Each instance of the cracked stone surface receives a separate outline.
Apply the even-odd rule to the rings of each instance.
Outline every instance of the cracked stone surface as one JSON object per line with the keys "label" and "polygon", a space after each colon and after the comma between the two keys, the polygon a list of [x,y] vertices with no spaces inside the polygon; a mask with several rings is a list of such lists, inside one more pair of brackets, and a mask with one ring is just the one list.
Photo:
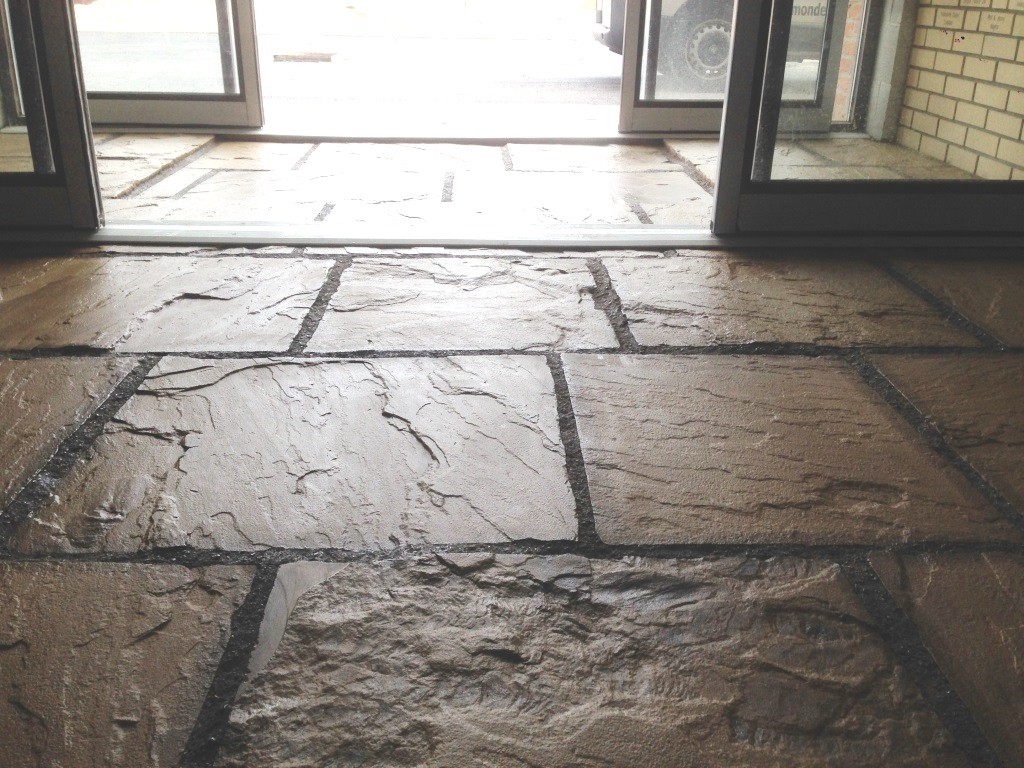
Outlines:
{"label": "cracked stone surface", "polygon": [[308,143],[234,142],[218,142],[215,147],[192,162],[190,166],[196,168],[241,171],[289,171],[309,152],[313,145]]}
{"label": "cracked stone surface", "polygon": [[866,262],[846,259],[777,258],[727,255],[720,257],[687,257],[668,259],[609,259],[605,262],[636,340],[645,345],[703,345],[719,343],[786,342],[832,344],[977,345],[973,337],[954,328],[917,296]]}
{"label": "cracked stone surface", "polygon": [[3,735],[2,764],[18,768],[144,766],[173,768],[178,760],[203,701],[228,637],[232,612],[241,604],[252,578],[252,569],[244,567],[215,567],[193,570],[180,567],[125,564],[1,563],[0,572],[0,712],[0,731]]}
{"label": "cracked stone surface", "polygon": [[900,260],[895,263],[896,267],[933,293],[947,302],[973,322],[984,328],[1005,343],[1013,345],[1024,345],[1024,264],[1013,260],[974,258],[967,260],[913,259]]}
{"label": "cracked stone surface", "polygon": [[370,144],[343,142],[339,143],[321,143],[311,154],[303,167],[312,171],[333,172],[357,172],[378,171],[385,168],[414,172],[472,170],[499,172],[504,170],[501,147],[484,145],[432,144]]}
{"label": "cracked stone surface", "polygon": [[257,766],[496,766],[693,768],[716,766],[964,766],[946,733],[886,648],[870,619],[833,563],[792,559],[680,561],[589,561],[578,556],[534,557],[475,553],[371,563],[291,565],[270,599],[288,617],[283,631],[265,632],[257,654],[264,662],[239,695],[219,763],[222,768]]}
{"label": "cracked stone surface", "polygon": [[971,709],[976,722],[1008,768],[1024,767],[1024,680],[1024,557],[1018,554],[993,552],[981,554],[958,553],[899,556],[881,553],[872,556],[872,564],[888,590],[918,626],[925,643],[956,691]]}
{"label": "cracked stone surface", "polygon": [[879,544],[927,540],[1021,540],[1022,536],[888,406],[845,363],[825,359],[728,357],[690,358],[655,356],[566,355],[566,371],[585,458],[598,535],[608,543],[731,543],[774,542]]}
{"label": "cracked stone surface", "polygon": [[623,173],[610,176],[610,181],[616,195],[630,204],[639,204],[654,225],[681,226],[708,230],[711,216],[711,197],[697,184],[682,172],[676,173]]}
{"label": "cracked stone surface", "polygon": [[466,349],[548,349],[616,347],[616,338],[603,312],[593,305],[594,280],[582,260],[541,260],[447,259],[359,259],[344,272],[339,288],[308,348],[312,351]]}
{"label": "cracked stone surface", "polygon": [[876,356],[873,361],[890,380],[937,425],[951,444],[1018,509],[1024,510],[1024,412],[1024,358],[991,355],[907,357],[892,357]]}
{"label": "cracked stone surface", "polygon": [[682,167],[670,159],[663,146],[614,145],[598,145],[508,144],[513,171],[564,172],[581,172],[666,171],[682,173]]}
{"label": "cracked stone surface", "polygon": [[456,174],[452,191],[452,204],[465,211],[464,215],[474,212],[488,215],[495,221],[508,220],[533,225],[604,226],[636,226],[638,221],[626,202],[615,192],[613,175],[605,173],[585,173],[553,172],[541,174],[522,172],[487,173],[470,171]]}
{"label": "cracked stone surface", "polygon": [[84,346],[125,351],[190,351],[197,350],[286,351],[329,271],[329,262],[310,260],[223,258],[153,258],[87,258],[7,260],[0,267],[0,349],[28,349],[40,347]]}
{"label": "cracked stone surface", "polygon": [[106,199],[127,194],[144,182],[169,167],[177,161],[212,142],[213,136],[193,135],[127,134],[96,145],[97,166],[99,174],[102,196]]}
{"label": "cracked stone surface", "polygon": [[0,509],[4,508],[26,482],[45,462],[62,442],[105,398],[132,366],[131,360],[84,358],[44,359],[0,360],[0,448]]}
{"label": "cracked stone surface", "polygon": [[544,360],[535,356],[322,361],[162,359],[137,394],[108,425],[91,455],[77,465],[38,516],[21,524],[13,543],[22,552],[132,551],[185,545],[202,549],[251,550],[269,547],[391,548],[401,544],[571,539],[576,535],[575,505],[569,489],[557,420],[553,380]]}

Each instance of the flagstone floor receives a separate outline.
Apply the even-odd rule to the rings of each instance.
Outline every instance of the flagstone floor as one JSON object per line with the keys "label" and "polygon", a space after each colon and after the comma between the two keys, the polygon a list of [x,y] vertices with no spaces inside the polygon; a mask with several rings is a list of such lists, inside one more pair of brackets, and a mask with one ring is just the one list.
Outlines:
{"label": "flagstone floor", "polygon": [[[0,260],[0,725],[2,766],[775,766],[1022,766],[1024,753],[1024,262],[981,253],[958,257],[919,252],[533,252],[466,250],[105,248],[65,251],[36,248]],[[250,155],[255,165],[291,168],[311,147],[285,146]],[[195,179],[244,156],[216,146],[196,159]],[[685,174],[651,169],[671,160],[653,147],[626,174],[658,178]],[[476,148],[458,157],[503,173],[500,148]],[[523,169],[552,163],[544,149],[508,149]]]}

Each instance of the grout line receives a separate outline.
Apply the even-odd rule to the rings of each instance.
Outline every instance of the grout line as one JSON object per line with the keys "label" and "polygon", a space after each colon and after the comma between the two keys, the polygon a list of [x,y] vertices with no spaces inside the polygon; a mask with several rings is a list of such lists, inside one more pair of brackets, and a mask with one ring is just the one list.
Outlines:
{"label": "grout line", "polygon": [[880,633],[902,668],[907,672],[971,765],[998,768],[1002,763],[982,733],[971,711],[955,691],[928,650],[911,618],[905,613],[881,582],[865,557],[860,557],[840,563],[842,571],[860,600],[874,618]]}
{"label": "grout line", "polygon": [[1008,346],[981,326],[975,323],[941,298],[886,261],[875,259],[870,262],[916,295],[938,312],[944,319],[958,329],[973,336],[991,349],[1003,350]]}
{"label": "grout line", "polygon": [[593,276],[596,287],[593,297],[595,306],[604,312],[613,329],[622,351],[635,353],[639,352],[640,348],[629,326],[620,298],[615,289],[605,265],[599,258],[586,259],[587,266]]}
{"label": "grout line", "polygon": [[505,171],[510,172],[515,170],[513,164],[513,162],[508,143],[502,145],[501,152]]}
{"label": "grout line", "polygon": [[[491,356],[545,356],[550,351],[533,348],[384,350],[374,349],[333,350],[295,353],[280,349],[274,350],[221,351],[215,350],[154,350],[143,352],[123,352],[102,348],[70,346],[22,350],[0,350],[0,359],[27,359],[65,357],[96,357],[111,356],[135,359],[154,354],[197,359],[237,359],[250,360],[291,356],[306,359],[344,359],[433,358]],[[653,355],[679,357],[712,357],[717,356],[834,358],[849,360],[851,355],[908,356],[953,355],[968,356],[992,355],[992,350],[980,347],[925,346],[844,347],[782,342],[754,342],[711,346],[641,346],[635,351],[612,347],[560,349],[560,353],[587,354],[619,354],[629,356]],[[1024,355],[1024,348],[1016,347],[1000,350],[1000,356],[1015,358]],[[331,258],[344,263],[346,259]]]}
{"label": "grout line", "polygon": [[81,455],[92,446],[102,433],[106,425],[136,392],[150,371],[159,362],[160,356],[144,356],[85,420],[63,440],[55,452],[21,489],[0,515],[0,552],[8,546],[8,542],[20,523],[34,515],[51,497],[54,490],[62,479],[67,476]]}
{"label": "grout line", "polygon": [[933,450],[959,471],[974,488],[1013,525],[1024,531],[1024,516],[976,469],[947,441],[941,432],[917,406],[898,389],[874,364],[855,353],[848,358],[850,362],[866,383],[905,419]]}
{"label": "grout line", "polygon": [[315,216],[314,221],[317,222],[321,222],[325,220],[330,214],[336,206],[334,203],[325,203],[319,213]]}
{"label": "grout line", "polygon": [[1024,543],[1003,541],[977,542],[928,541],[898,544],[877,543],[857,544],[818,543],[796,544],[791,542],[763,543],[603,544],[595,536],[591,543],[567,540],[545,541],[526,539],[507,542],[398,545],[390,549],[371,549],[262,547],[251,550],[198,549],[185,546],[168,547],[130,552],[0,552],[0,563],[36,562],[41,563],[127,563],[151,565],[176,565],[189,568],[202,568],[218,565],[243,565],[267,567],[302,561],[333,562],[380,562],[406,558],[452,553],[483,552],[497,554],[550,556],[572,554],[596,560],[618,560],[628,557],[641,557],[658,560],[745,557],[760,559],[791,557],[806,559],[826,559],[838,562],[880,551],[907,556],[949,554],[979,555],[997,553],[1024,555]]}
{"label": "grout line", "polygon": [[187,194],[200,185],[213,178],[220,173],[220,170],[216,169],[209,170],[197,179],[187,185],[173,195],[171,199],[181,199]]}
{"label": "grout line", "polygon": [[584,458],[582,450],[576,418],[565,373],[560,355],[556,353],[549,353],[547,357],[548,367],[553,377],[560,434],[565,454],[565,465],[571,490],[575,500],[578,529],[577,538],[580,546],[587,550],[602,545],[597,533]]}
{"label": "grout line", "polygon": [[441,197],[441,203],[451,203],[453,198],[453,191],[455,175],[455,171],[447,171],[444,178]]}
{"label": "grout line", "polygon": [[232,616],[230,635],[207,693],[178,765],[188,768],[205,768],[213,765],[229,725],[231,711],[236,697],[247,676],[250,658],[256,646],[266,607],[276,581],[277,566],[259,566],[246,597]]}
{"label": "grout line", "polygon": [[291,171],[298,171],[306,162],[313,153],[320,145],[320,143],[313,143],[310,147],[294,164],[291,169]]}
{"label": "grout line", "polygon": [[337,259],[330,268],[320,289],[318,294],[303,320],[301,327],[294,338],[286,354],[295,355],[303,353],[319,326],[326,312],[330,301],[338,290],[342,274],[351,266],[351,259]]}
{"label": "grout line", "polygon": [[715,183],[705,174],[690,160],[676,153],[667,144],[662,142],[663,149],[669,160],[681,166],[685,174],[708,194],[714,197],[715,191]]}
{"label": "grout line", "polygon": [[627,204],[630,210],[637,218],[642,225],[652,225],[654,223],[647,212],[642,206],[634,197],[630,195],[628,196],[624,196],[624,200]]}
{"label": "grout line", "polygon": [[[209,153],[217,145],[217,140],[212,137],[208,141],[189,152],[180,156],[173,161],[142,180],[116,198],[121,199],[138,197],[143,192],[151,188],[192,163],[196,159]],[[97,163],[102,166],[101,158]]]}

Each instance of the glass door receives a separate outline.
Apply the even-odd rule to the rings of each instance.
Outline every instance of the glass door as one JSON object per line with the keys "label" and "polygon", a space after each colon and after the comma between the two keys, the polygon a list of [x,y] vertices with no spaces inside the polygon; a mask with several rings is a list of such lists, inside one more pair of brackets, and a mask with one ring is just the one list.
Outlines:
{"label": "glass door", "polygon": [[948,4],[948,0],[887,0],[873,18],[848,19],[857,7],[849,1],[842,47],[858,51],[847,121],[813,133],[788,116],[785,95],[796,75],[788,63],[794,43],[792,0],[743,0],[747,9],[737,19],[722,142],[737,151],[721,155],[714,218],[715,233],[960,233],[1015,234],[1024,232],[1024,2]]}
{"label": "glass door", "polygon": [[65,228],[96,229],[100,223],[99,194],[88,117],[77,60],[73,21],[66,0],[0,0],[0,228]]}
{"label": "glass door", "polygon": [[170,126],[261,127],[263,120],[252,0],[73,0],[86,84],[93,121],[99,124]]}

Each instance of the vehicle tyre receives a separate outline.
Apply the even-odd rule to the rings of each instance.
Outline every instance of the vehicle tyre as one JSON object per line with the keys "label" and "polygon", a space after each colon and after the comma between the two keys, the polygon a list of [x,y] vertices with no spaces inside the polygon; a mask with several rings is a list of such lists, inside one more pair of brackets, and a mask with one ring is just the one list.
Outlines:
{"label": "vehicle tyre", "polygon": [[669,22],[663,41],[669,46],[671,53],[664,57],[670,75],[690,80],[709,89],[723,86],[728,67],[731,37],[731,8],[729,3],[703,2],[691,1],[680,8]]}

